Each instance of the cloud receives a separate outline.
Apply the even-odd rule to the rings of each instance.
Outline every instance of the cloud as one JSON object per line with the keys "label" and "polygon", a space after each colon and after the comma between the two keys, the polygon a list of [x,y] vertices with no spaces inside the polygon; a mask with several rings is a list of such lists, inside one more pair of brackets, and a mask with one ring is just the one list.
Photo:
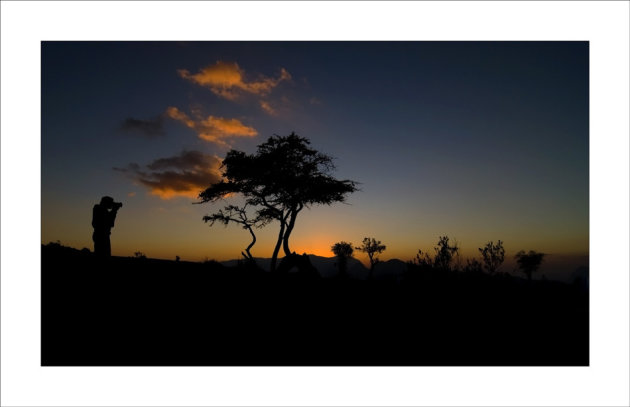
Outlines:
{"label": "cloud", "polygon": [[268,94],[280,83],[291,79],[291,76],[287,70],[282,67],[278,77],[272,78],[261,76],[256,80],[246,80],[244,70],[236,63],[231,63],[219,61],[216,64],[205,67],[195,74],[191,74],[188,70],[184,69],[177,70],[180,76],[197,84],[208,88],[214,93],[219,96],[231,100],[235,100],[244,92],[260,96],[264,96]]}
{"label": "cloud", "polygon": [[163,127],[163,119],[162,114],[152,119],[146,120],[138,119],[130,117],[126,118],[120,125],[120,129],[126,132],[131,132],[143,135],[147,137],[152,138],[163,136],[165,133]]}
{"label": "cloud", "polygon": [[261,100],[259,102],[260,106],[264,111],[270,115],[274,116],[278,113],[277,112],[267,101]]}
{"label": "cloud", "polygon": [[219,157],[196,151],[183,151],[180,155],[157,159],[145,166],[141,166],[134,162],[123,168],[114,168],[114,170],[124,173],[139,183],[149,188],[150,193],[164,199],[169,199],[179,196],[191,198],[196,198],[200,192],[212,184],[218,182],[222,179],[220,168],[222,161]]}
{"label": "cloud", "polygon": [[166,115],[172,119],[181,122],[191,129],[195,130],[200,138],[217,144],[226,146],[228,145],[223,139],[235,137],[255,137],[258,133],[254,128],[245,125],[237,119],[228,119],[220,117],[209,116],[205,118],[198,117],[194,119],[190,117],[185,113],[175,107],[169,107],[166,111]]}

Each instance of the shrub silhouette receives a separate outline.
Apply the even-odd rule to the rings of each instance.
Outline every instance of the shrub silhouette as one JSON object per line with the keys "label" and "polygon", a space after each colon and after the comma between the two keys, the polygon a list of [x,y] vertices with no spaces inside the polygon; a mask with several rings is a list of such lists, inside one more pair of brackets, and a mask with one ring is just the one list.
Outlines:
{"label": "shrub silhouette", "polygon": [[483,272],[483,264],[476,259],[472,259],[472,260],[467,259],[467,263],[464,269],[465,272],[478,274]]}
{"label": "shrub silhouette", "polygon": [[423,250],[418,250],[416,257],[409,262],[411,264],[417,266],[421,269],[428,270],[433,268],[433,260],[428,254],[428,253],[421,251]]}
{"label": "shrub silhouette", "polygon": [[454,256],[459,253],[459,248],[456,243],[454,246],[449,243],[449,236],[440,236],[437,245],[434,249],[436,254],[435,255],[433,263],[433,266],[439,269],[446,270],[450,271],[450,265]]}
{"label": "shrub silhouette", "polygon": [[367,254],[369,258],[370,264],[370,269],[368,278],[371,279],[373,278],[373,272],[375,265],[379,263],[380,261],[378,257],[385,249],[386,251],[386,246],[381,244],[381,242],[373,238],[365,237],[360,247],[354,248]]}
{"label": "shrub silhouette", "polygon": [[495,246],[492,241],[488,242],[484,247],[478,249],[482,256],[485,270],[492,275],[500,266],[504,260],[505,252],[502,241],[498,240],[497,244]]}
{"label": "shrub silhouette", "polygon": [[242,195],[248,205],[259,207],[256,217],[267,221],[276,220],[280,223],[280,227],[270,266],[271,270],[275,270],[278,255],[281,245],[286,256],[290,255],[289,239],[294,228],[299,213],[305,208],[318,204],[330,205],[337,202],[344,202],[347,194],[357,191],[356,182],[348,180],[338,180],[331,176],[334,166],[331,157],[311,148],[309,140],[293,133],[284,137],[275,135],[259,146],[255,154],[248,154],[235,150],[230,150],[223,161],[222,166],[224,180],[214,184],[199,194],[200,203],[213,202],[237,194]]}
{"label": "shrub silhouette", "polygon": [[518,267],[527,277],[530,282],[532,278],[532,273],[536,272],[540,266],[545,255],[544,253],[541,253],[531,250],[527,253],[522,250],[515,255]]}
{"label": "shrub silhouette", "polygon": [[319,278],[320,276],[316,268],[312,264],[309,257],[306,253],[299,255],[295,253],[291,253],[291,254],[282,258],[278,267],[278,273],[288,273],[291,269],[296,268],[298,272],[304,275],[311,277],[315,277]]}
{"label": "shrub silhouette", "polygon": [[342,241],[337,243],[336,243],[331,247],[331,251],[334,253],[337,258],[337,265],[339,269],[339,277],[347,277],[347,263],[348,259],[352,257],[353,253],[353,248],[352,243]]}
{"label": "shrub silhouette", "polygon": [[138,251],[134,252],[134,258],[139,259],[146,259],[146,255],[142,252],[141,251]]}

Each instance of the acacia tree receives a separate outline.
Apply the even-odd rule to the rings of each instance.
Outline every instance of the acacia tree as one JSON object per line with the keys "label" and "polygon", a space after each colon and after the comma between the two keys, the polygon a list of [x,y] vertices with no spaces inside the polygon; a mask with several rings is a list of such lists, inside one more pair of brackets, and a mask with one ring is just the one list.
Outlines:
{"label": "acacia tree", "polygon": [[216,222],[220,222],[226,226],[230,223],[235,223],[240,225],[251,233],[252,240],[245,250],[246,251],[240,253],[248,260],[254,262],[254,259],[250,251],[256,242],[256,236],[253,229],[255,227],[260,228],[269,222],[269,219],[261,215],[260,214],[253,219],[249,219],[247,212],[247,204],[242,207],[234,205],[229,205],[213,214],[204,216],[203,221],[210,224],[208,226],[213,226]]}
{"label": "acacia tree", "polygon": [[339,269],[339,275],[343,277],[347,276],[347,260],[352,257],[353,253],[353,248],[352,243],[348,243],[344,241],[336,243],[331,247],[331,251],[334,253],[337,258],[337,265]]}
{"label": "acacia tree", "polygon": [[280,226],[277,241],[272,255],[271,270],[275,270],[278,255],[281,245],[286,256],[291,254],[289,239],[295,226],[298,215],[303,209],[319,204],[330,205],[337,202],[344,202],[347,194],[357,191],[356,182],[349,180],[337,180],[331,174],[335,168],[331,157],[311,148],[309,140],[292,133],[288,136],[272,136],[264,143],[259,145],[255,154],[248,154],[235,150],[230,150],[223,161],[222,166],[224,180],[214,184],[199,194],[200,203],[213,202],[230,196],[239,194],[243,196],[247,204],[259,208],[256,213],[256,218],[279,221]]}
{"label": "acacia tree", "polygon": [[505,251],[501,240],[499,240],[495,246],[493,241],[488,242],[484,247],[478,249],[482,256],[484,264],[484,268],[492,275],[500,266],[504,262]]}
{"label": "acacia tree", "polygon": [[380,261],[378,257],[385,249],[386,251],[386,246],[381,244],[381,241],[378,241],[374,238],[365,237],[362,242],[362,244],[360,247],[356,247],[356,250],[362,251],[368,255],[370,263],[370,269],[368,278],[371,279],[373,278],[373,272],[375,265],[379,263]]}
{"label": "acacia tree", "polygon": [[544,253],[541,253],[531,250],[527,253],[521,250],[515,256],[519,269],[526,275],[530,282],[532,278],[532,273],[538,270],[540,266],[545,255]]}

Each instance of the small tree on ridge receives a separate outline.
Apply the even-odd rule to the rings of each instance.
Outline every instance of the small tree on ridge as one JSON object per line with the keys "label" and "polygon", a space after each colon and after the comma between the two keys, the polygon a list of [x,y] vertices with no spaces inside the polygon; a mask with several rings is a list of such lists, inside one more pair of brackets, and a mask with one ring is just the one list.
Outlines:
{"label": "small tree on ridge", "polygon": [[375,265],[379,263],[380,261],[378,257],[385,249],[386,251],[386,246],[381,244],[381,241],[378,241],[374,238],[364,237],[361,247],[356,247],[355,249],[365,253],[368,255],[370,263],[370,269],[368,278],[371,279],[373,278],[373,272]]}
{"label": "small tree on ridge", "polygon": [[540,266],[545,255],[544,253],[541,253],[531,250],[527,253],[522,250],[515,255],[515,259],[517,260],[518,267],[527,277],[530,282],[532,278],[532,273],[538,270]]}
{"label": "small tree on ridge", "polygon": [[484,247],[478,249],[481,254],[483,259],[484,267],[488,272],[489,274],[493,274],[500,266],[504,262],[505,251],[501,240],[499,240],[495,246],[492,241],[488,242]]}
{"label": "small tree on ridge", "polygon": [[339,275],[343,277],[347,277],[347,263],[348,259],[352,257],[353,253],[353,248],[352,243],[342,242],[335,243],[331,248],[331,250],[337,258],[337,265],[339,269]]}

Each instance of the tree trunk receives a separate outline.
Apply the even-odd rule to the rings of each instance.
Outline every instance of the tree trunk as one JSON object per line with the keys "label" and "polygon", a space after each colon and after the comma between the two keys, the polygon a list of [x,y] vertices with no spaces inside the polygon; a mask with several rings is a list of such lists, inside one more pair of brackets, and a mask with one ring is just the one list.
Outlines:
{"label": "tree trunk", "polygon": [[289,256],[292,252],[290,251],[289,244],[289,238],[292,231],[294,227],[297,216],[297,215],[299,211],[300,210],[294,209],[290,211],[290,220],[289,222],[286,230],[283,237],[283,248],[285,255],[285,256]]}
{"label": "tree trunk", "polygon": [[280,231],[279,233],[277,242],[273,252],[272,258],[271,260],[270,271],[273,272],[276,270],[276,264],[278,255],[283,239],[285,227],[285,222],[282,218],[281,223]]}
{"label": "tree trunk", "polygon": [[338,255],[338,261],[339,275],[342,279],[347,277],[347,258],[339,256]]}
{"label": "tree trunk", "polygon": [[373,272],[375,264],[374,258],[372,253],[368,252],[368,255],[370,263],[370,269],[368,277],[368,278],[370,281],[373,277]]}
{"label": "tree trunk", "polygon": [[252,241],[245,250],[249,259],[249,260],[253,261],[253,257],[251,254],[250,250],[256,242],[256,237],[253,231],[251,226],[247,225],[246,226],[250,233],[252,237]]}

